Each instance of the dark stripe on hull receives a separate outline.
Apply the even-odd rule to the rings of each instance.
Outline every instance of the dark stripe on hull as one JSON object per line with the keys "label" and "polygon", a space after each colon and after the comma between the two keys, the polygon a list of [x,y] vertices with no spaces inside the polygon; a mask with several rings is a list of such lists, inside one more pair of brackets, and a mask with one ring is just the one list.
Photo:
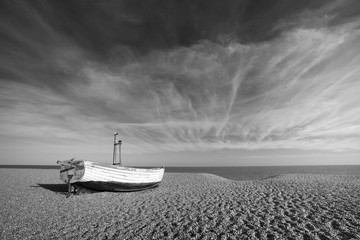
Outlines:
{"label": "dark stripe on hull", "polygon": [[156,187],[160,184],[160,182],[144,183],[131,183],[111,182],[92,181],[89,181],[85,182],[77,182],[73,184],[76,185],[87,188],[92,190],[101,191],[126,192],[137,191],[139,191]]}

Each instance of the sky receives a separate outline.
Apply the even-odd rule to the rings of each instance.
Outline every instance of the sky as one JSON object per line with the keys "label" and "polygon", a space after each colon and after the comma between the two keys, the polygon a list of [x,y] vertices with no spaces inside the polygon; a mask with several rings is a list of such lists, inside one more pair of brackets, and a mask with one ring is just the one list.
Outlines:
{"label": "sky", "polygon": [[37,164],[54,165],[56,161],[77,157],[95,161],[112,163],[113,133],[117,131],[122,142],[122,160],[125,165],[168,166],[214,166],[360,164],[360,2],[356,0],[225,0],[137,0],[117,1],[0,0],[0,164]]}

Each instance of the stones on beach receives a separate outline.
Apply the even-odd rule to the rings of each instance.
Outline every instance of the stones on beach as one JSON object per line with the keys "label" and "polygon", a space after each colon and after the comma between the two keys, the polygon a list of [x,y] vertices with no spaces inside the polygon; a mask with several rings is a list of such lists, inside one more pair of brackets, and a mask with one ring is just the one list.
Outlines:
{"label": "stones on beach", "polygon": [[360,227],[360,178],[353,176],[298,174],[286,175],[255,181],[232,181],[209,174],[191,174],[167,173],[161,185],[157,188],[142,192],[118,193],[107,192],[85,193],[66,199],[54,189],[42,187],[30,187],[42,182],[58,184],[52,177],[48,170],[25,170],[27,171],[13,170],[12,174],[3,173],[7,178],[2,185],[3,193],[0,197],[2,204],[0,209],[4,217],[0,220],[2,235],[7,239],[17,238],[22,239],[28,237],[47,239],[61,238],[70,239],[88,239],[92,238],[105,239],[240,239],[360,239],[359,231]]}

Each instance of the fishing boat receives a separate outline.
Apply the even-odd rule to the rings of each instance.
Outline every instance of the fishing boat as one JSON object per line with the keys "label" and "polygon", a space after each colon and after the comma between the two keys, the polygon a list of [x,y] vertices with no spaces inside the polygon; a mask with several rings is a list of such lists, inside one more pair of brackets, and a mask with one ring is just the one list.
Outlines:
{"label": "fishing boat", "polygon": [[[92,190],[101,191],[136,191],[143,190],[155,187],[161,183],[164,173],[164,167],[154,168],[140,168],[121,166],[121,140],[117,141],[117,132],[114,135],[114,141],[113,164],[106,164],[98,162],[94,162],[86,160],[72,159],[64,161],[59,161],[57,162],[60,166],[60,177],[64,182],[68,184],[68,191],[70,195],[73,191],[73,187],[84,187]],[[116,161],[116,153],[117,145],[119,148],[119,162]]]}

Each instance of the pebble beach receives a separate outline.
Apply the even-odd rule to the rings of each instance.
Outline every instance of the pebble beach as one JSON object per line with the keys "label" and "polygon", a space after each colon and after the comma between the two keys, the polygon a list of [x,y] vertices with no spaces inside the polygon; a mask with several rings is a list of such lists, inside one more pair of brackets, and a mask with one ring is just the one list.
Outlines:
{"label": "pebble beach", "polygon": [[82,190],[79,194],[66,198],[67,187],[59,178],[59,171],[54,169],[0,169],[0,204],[0,239],[322,239],[360,239],[360,176],[352,175],[316,174],[285,174],[258,180],[234,181],[216,175],[203,173],[166,173],[160,187],[138,192],[93,192]]}

